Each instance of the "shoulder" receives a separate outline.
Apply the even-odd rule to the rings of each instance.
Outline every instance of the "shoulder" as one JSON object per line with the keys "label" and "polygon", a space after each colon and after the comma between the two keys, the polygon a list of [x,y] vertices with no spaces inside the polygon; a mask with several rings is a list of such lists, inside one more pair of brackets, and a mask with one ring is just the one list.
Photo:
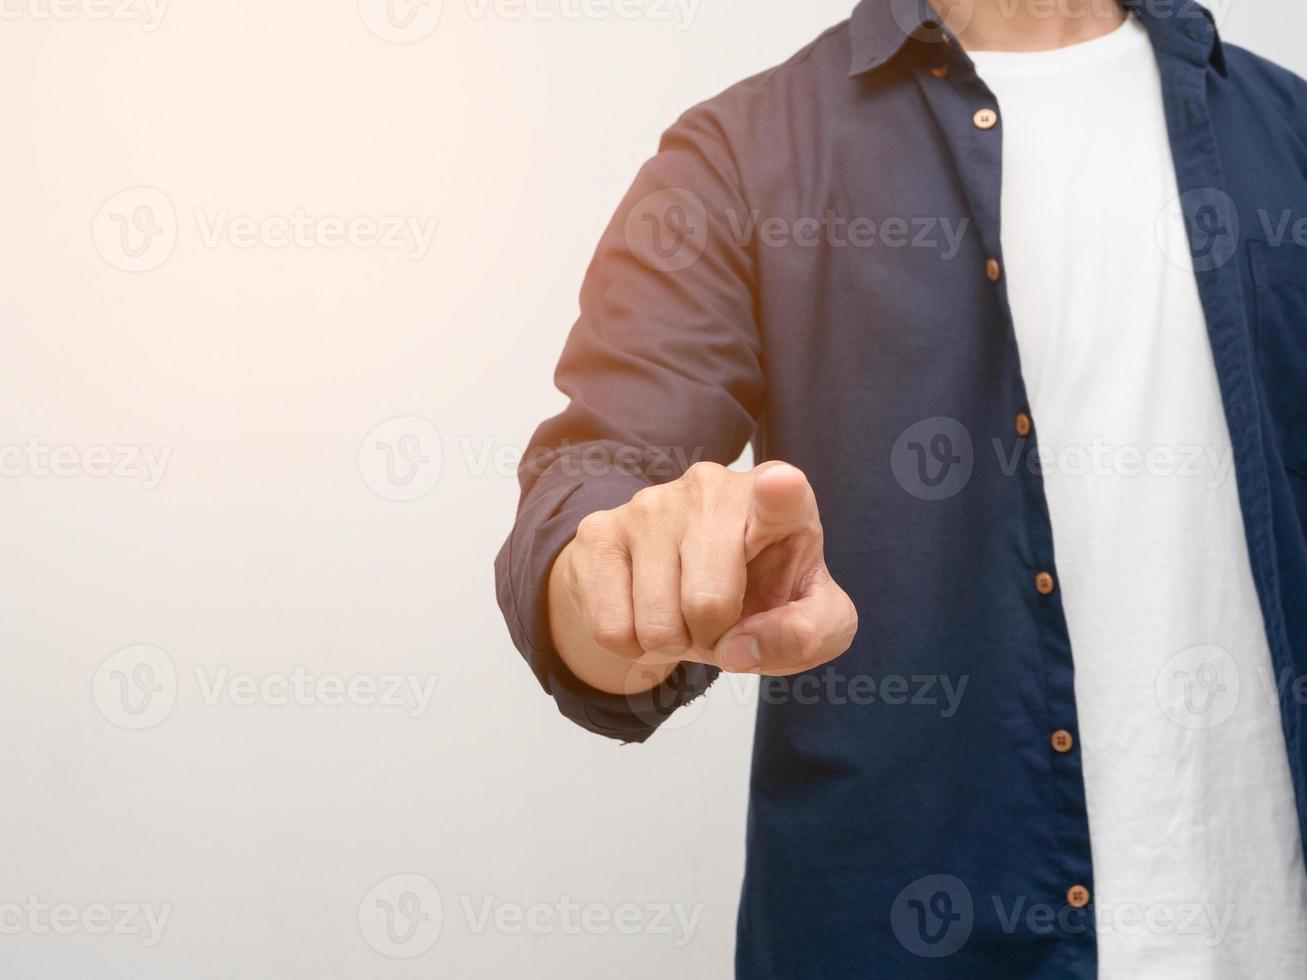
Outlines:
{"label": "shoulder", "polygon": [[1237,45],[1223,44],[1222,48],[1228,71],[1228,82],[1260,110],[1274,113],[1301,135],[1307,138],[1307,81],[1288,69]]}
{"label": "shoulder", "polygon": [[797,125],[801,127],[816,125],[824,108],[849,86],[848,76],[851,62],[850,24],[847,20],[830,28],[782,62],[730,86],[720,93],[688,109],[668,132],[668,136],[691,136],[716,140],[727,145],[761,140],[765,142],[769,133]]}

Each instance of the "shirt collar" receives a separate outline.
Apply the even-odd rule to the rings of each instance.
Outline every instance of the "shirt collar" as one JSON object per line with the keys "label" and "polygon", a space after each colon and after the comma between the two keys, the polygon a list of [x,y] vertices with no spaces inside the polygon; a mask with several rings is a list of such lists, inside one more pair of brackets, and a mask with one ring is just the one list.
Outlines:
{"label": "shirt collar", "polygon": [[[936,12],[928,0],[861,0],[850,19],[851,59],[850,76],[857,76],[879,67],[893,59],[911,38],[937,42],[946,38],[948,32],[938,24]],[[1224,76],[1227,70],[1218,31],[1211,11],[1192,0],[1120,0],[1123,7],[1137,15],[1148,30],[1155,49],[1199,65],[1211,65]]]}
{"label": "shirt collar", "polygon": [[940,30],[933,19],[936,13],[927,0],[861,0],[852,15],[850,22],[852,61],[850,75],[856,76],[881,66],[893,58],[906,43],[910,36],[928,37],[933,29],[937,38]]}
{"label": "shirt collar", "polygon": [[1179,57],[1199,67],[1210,65],[1224,77],[1228,74],[1220,37],[1212,11],[1192,0],[1120,0],[1123,7],[1137,15],[1148,30],[1154,46],[1158,51]]}

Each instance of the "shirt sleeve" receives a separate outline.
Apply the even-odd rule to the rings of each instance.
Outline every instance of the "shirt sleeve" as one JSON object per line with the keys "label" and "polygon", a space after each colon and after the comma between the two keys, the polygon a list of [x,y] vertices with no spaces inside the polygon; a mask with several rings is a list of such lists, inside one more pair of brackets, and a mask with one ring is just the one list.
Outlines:
{"label": "shirt sleeve", "polygon": [[565,410],[536,429],[519,469],[521,495],[516,522],[496,561],[497,595],[514,643],[563,714],[590,731],[625,742],[644,742],[675,709],[703,694],[718,672],[699,664],[682,664],[662,687],[637,697],[610,695],[588,687],[569,671],[552,644],[548,619],[548,579],[553,563],[588,513],[622,506],[642,487],[672,481],[700,459],[728,464],[737,459],[753,433],[763,397],[763,368],[755,311],[755,267],[743,236],[734,230],[750,223],[732,159],[714,119],[693,110],[664,135],[658,154],[643,167],[601,239],[581,290],[580,311],[556,370],[555,383],[571,401]]}

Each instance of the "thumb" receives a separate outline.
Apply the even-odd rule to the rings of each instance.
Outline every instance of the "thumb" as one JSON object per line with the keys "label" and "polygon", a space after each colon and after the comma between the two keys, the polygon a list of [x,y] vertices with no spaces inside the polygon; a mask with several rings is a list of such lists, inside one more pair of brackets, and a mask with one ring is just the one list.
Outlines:
{"label": "thumb", "polygon": [[729,631],[719,642],[713,659],[728,671],[758,673],[774,676],[792,675],[824,664],[843,654],[851,645],[857,630],[857,611],[849,597],[823,569],[804,595],[781,606],[747,617]]}
{"label": "thumb", "polygon": [[804,474],[794,466],[780,462],[769,462],[761,465],[753,471],[750,508],[745,535],[746,561],[751,561],[767,547],[796,533],[819,525],[815,496]]}

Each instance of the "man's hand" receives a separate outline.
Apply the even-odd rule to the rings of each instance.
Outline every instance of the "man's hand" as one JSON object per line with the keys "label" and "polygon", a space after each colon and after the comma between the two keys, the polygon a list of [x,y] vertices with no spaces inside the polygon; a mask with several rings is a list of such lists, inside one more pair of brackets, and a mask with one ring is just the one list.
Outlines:
{"label": "man's hand", "polygon": [[742,475],[715,464],[698,463],[676,482],[641,490],[626,506],[588,516],[554,565],[548,594],[554,643],[573,672],[589,685],[612,693],[633,694],[659,685],[681,661],[700,661],[733,672],[788,676],[823,664],[846,652],[857,630],[857,611],[847,594],[834,582],[825,564],[822,531],[815,496],[803,473],[788,464],[770,462]]}

